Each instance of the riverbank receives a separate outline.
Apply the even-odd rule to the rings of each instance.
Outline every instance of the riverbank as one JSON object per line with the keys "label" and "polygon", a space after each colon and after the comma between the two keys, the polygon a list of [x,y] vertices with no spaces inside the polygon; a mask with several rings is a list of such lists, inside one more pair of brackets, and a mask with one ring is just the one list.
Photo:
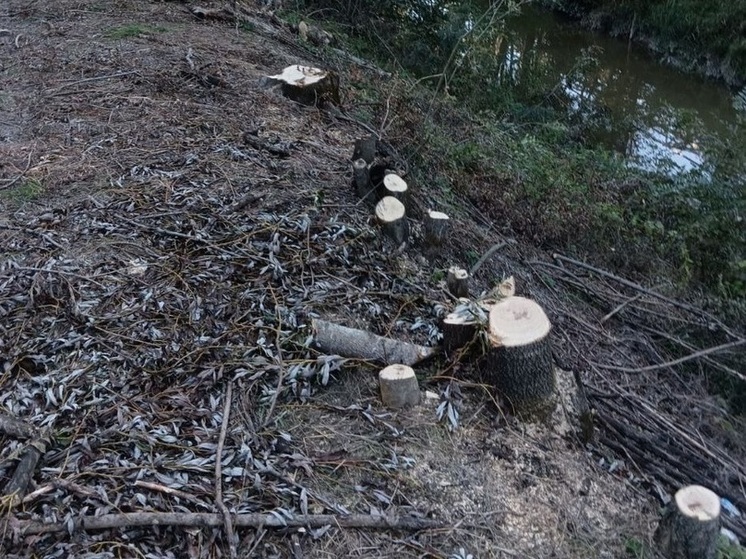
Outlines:
{"label": "riverbank", "polygon": [[744,87],[746,82],[746,2],[741,0],[729,2],[687,0],[682,2],[610,2],[602,0],[541,0],[537,3],[550,9],[557,10],[574,19],[586,28],[642,44],[659,59],[661,63],[723,82],[736,89]]}
{"label": "riverbank", "polygon": [[[556,246],[592,248],[596,225],[623,232],[616,204],[642,185],[624,183],[610,154],[585,147],[564,124],[514,111],[476,113],[442,89],[436,92],[406,75],[385,72],[346,52],[342,40],[331,47],[306,41],[288,20],[241,1],[239,13],[143,0],[85,5],[76,0],[10,0],[0,8],[0,46],[9,61],[2,71],[0,205],[0,403],[25,429],[2,433],[3,488],[28,464],[23,503],[6,494],[0,554],[7,556],[108,553],[129,557],[157,556],[376,557],[549,557],[572,559],[651,555],[662,499],[683,484],[705,483],[746,511],[746,430],[724,401],[707,394],[714,372],[736,376],[740,332],[722,316],[677,298],[685,290],[673,281],[654,283],[644,268],[627,278],[593,264],[584,253],[554,250]],[[442,314],[458,304],[444,286],[443,274],[453,264],[468,268],[489,253],[470,283],[474,298],[513,275],[517,292],[540,303],[550,318],[558,384],[586,386],[590,425],[526,423],[512,418],[466,356],[445,354],[438,345]],[[436,357],[417,366],[423,404],[402,413],[385,409],[379,399],[376,363],[322,353],[314,344],[313,319],[319,318],[435,349]],[[402,246],[389,241],[351,185],[353,145],[372,130],[380,136],[379,149],[396,151],[410,189],[410,242]],[[288,98],[266,78],[298,64],[334,70],[339,78],[341,105],[303,105]],[[431,207],[448,213],[451,233],[435,252],[423,247],[423,213]],[[622,245],[619,257],[645,264],[644,246]],[[746,540],[744,518],[725,521]]]}

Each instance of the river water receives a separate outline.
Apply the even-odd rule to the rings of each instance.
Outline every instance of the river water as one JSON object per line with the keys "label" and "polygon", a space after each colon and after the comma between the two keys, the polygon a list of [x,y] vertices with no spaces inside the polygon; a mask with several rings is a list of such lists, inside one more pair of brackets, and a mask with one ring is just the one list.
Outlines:
{"label": "river water", "polygon": [[746,111],[739,104],[745,101],[746,93],[734,94],[724,86],[661,64],[639,45],[586,30],[554,14],[528,6],[523,8],[521,14],[507,19],[505,33],[494,50],[500,59],[498,80],[501,86],[521,86],[521,80],[540,80],[556,106],[565,109],[583,128],[585,136],[625,155],[629,165],[670,175],[698,171],[706,178],[717,161],[715,153],[731,145],[744,145],[743,141],[735,141],[745,130]]}

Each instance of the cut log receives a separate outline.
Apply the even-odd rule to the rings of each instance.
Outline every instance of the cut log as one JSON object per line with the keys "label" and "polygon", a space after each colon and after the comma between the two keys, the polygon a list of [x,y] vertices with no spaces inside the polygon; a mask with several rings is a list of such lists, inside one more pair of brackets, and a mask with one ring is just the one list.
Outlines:
{"label": "cut log", "polygon": [[420,395],[419,386],[414,371],[411,367],[400,364],[393,364],[381,370],[379,374],[379,380],[382,402],[386,407],[394,409],[399,409],[413,406],[418,404],[420,400]]}
{"label": "cut log", "polygon": [[405,242],[408,236],[408,225],[405,214],[406,214],[405,207],[400,201],[393,197],[388,196],[381,199],[375,207],[375,214],[378,220],[381,224],[385,233],[398,244]]}
{"label": "cut log", "polygon": [[492,383],[511,408],[514,413],[521,415],[542,415],[552,407],[555,381],[549,336],[551,325],[542,308],[532,300],[516,296],[507,298],[492,305],[489,312],[488,335],[490,346],[481,363],[482,371],[487,381]]}
{"label": "cut log", "polygon": [[466,346],[474,339],[479,329],[479,324],[474,318],[466,317],[458,313],[449,313],[443,320],[441,327],[443,335],[443,347],[445,351],[449,353]]}
{"label": "cut log", "polygon": [[449,292],[457,298],[465,298],[469,296],[469,289],[468,285],[469,275],[467,271],[456,266],[454,266],[448,269],[446,281]]}
{"label": "cut log", "polygon": [[400,364],[413,365],[434,355],[436,350],[431,348],[380,336],[366,331],[346,327],[320,319],[313,319],[312,325],[314,344],[325,353],[366,360],[376,361],[387,365],[394,364]]}
{"label": "cut log", "polygon": [[406,182],[394,172],[388,172],[383,175],[381,198],[388,196],[391,196],[397,199],[403,203],[405,203],[408,190],[408,186]]}
{"label": "cut log", "polygon": [[282,73],[269,77],[269,79],[281,83],[283,95],[302,104],[316,106],[323,106],[325,102],[330,102],[340,106],[339,77],[333,72],[300,65],[293,65],[285,68]]}
{"label": "cut log", "polygon": [[368,165],[364,158],[358,158],[353,163],[353,178],[357,196],[362,199],[367,199],[372,198],[372,190],[370,180]]}
{"label": "cut log", "polygon": [[429,210],[425,222],[425,241],[427,246],[442,246],[447,234],[449,221],[449,216],[442,212],[431,210]]}
{"label": "cut log", "polygon": [[675,494],[675,498],[668,506],[655,533],[655,540],[663,554],[670,559],[715,559],[717,550],[717,542],[720,529],[720,500],[717,494],[701,486],[693,485],[682,488]]}

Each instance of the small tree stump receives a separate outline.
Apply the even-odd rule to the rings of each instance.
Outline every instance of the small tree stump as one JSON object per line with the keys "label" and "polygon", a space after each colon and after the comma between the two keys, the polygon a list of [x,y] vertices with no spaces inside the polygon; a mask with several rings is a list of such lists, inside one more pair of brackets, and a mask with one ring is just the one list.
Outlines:
{"label": "small tree stump", "polygon": [[356,193],[359,198],[364,199],[368,198],[372,193],[368,164],[363,158],[357,158],[353,163],[353,177]]}
{"label": "small tree stump", "polygon": [[475,319],[456,313],[450,313],[442,321],[441,328],[443,335],[443,347],[446,352],[451,352],[461,348],[469,344],[474,338],[478,331],[479,325]]}
{"label": "small tree stump", "polygon": [[408,236],[408,225],[405,214],[406,214],[405,207],[400,201],[393,197],[388,196],[381,199],[377,204],[375,208],[375,214],[378,220],[381,224],[385,233],[398,244],[405,242]]}
{"label": "small tree stump", "polygon": [[532,300],[514,296],[502,300],[491,306],[489,313],[488,336],[491,347],[482,360],[482,370],[487,380],[491,381],[510,406],[513,412],[522,415],[543,415],[552,406],[555,381],[549,336],[551,325],[542,308]]}
{"label": "small tree stump", "polygon": [[457,298],[464,298],[469,296],[469,290],[468,285],[469,275],[467,271],[456,266],[454,266],[448,269],[446,282],[449,292]]}
{"label": "small tree stump", "polygon": [[715,559],[717,550],[717,542],[720,529],[720,501],[718,496],[709,489],[696,485],[691,485],[678,490],[674,499],[668,506],[655,533],[655,540],[664,554],[671,559]]}
{"label": "small tree stump", "polygon": [[418,404],[420,400],[420,393],[418,383],[413,369],[408,366],[399,364],[395,364],[382,369],[379,374],[379,379],[382,401],[386,407],[394,409],[400,409],[406,407],[410,407]]}
{"label": "small tree stump", "polygon": [[388,196],[391,196],[397,199],[403,203],[405,203],[408,190],[408,186],[406,182],[394,172],[385,173],[382,182],[382,187],[381,198]]}
{"label": "small tree stump", "polygon": [[425,222],[425,241],[428,246],[442,246],[447,234],[449,221],[449,216],[442,212],[431,210],[429,210]]}
{"label": "small tree stump", "polygon": [[368,137],[356,139],[353,154],[353,161],[361,158],[365,160],[366,164],[370,164],[374,161],[376,152],[377,144],[376,136],[371,134]]}

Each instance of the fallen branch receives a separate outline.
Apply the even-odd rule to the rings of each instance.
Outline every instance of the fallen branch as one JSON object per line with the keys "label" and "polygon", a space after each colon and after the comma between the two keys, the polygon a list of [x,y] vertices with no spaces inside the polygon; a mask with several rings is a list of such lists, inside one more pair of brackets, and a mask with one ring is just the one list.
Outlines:
{"label": "fallen branch", "polygon": [[0,413],[0,432],[11,437],[27,439],[36,436],[36,429],[31,425],[11,415],[4,413]]}
{"label": "fallen branch", "polygon": [[413,365],[434,355],[436,350],[431,348],[380,336],[369,332],[346,327],[320,319],[314,319],[312,323],[313,336],[315,345],[324,353],[380,362],[387,365],[396,364]]}
{"label": "fallen branch", "polygon": [[35,472],[39,459],[45,454],[51,443],[50,439],[45,436],[31,441],[24,450],[13,476],[4,489],[4,493],[5,498],[10,500],[11,507],[21,502],[26,493],[29,484]]}
{"label": "fallen branch", "polygon": [[[318,528],[329,525],[344,528],[357,528],[362,529],[412,531],[443,528],[445,524],[435,520],[410,517],[359,515],[338,516],[334,515],[301,515],[288,517],[277,514],[238,514],[233,519],[233,523],[236,527],[271,528],[282,528],[295,527]],[[94,531],[118,528],[128,528],[144,526],[222,527],[224,523],[223,515],[216,513],[146,512],[134,512],[132,513],[110,514],[98,516],[86,516],[74,519],[72,530]],[[0,522],[0,533],[6,536],[14,533],[20,536],[37,534],[68,532],[69,522],[46,523],[38,521],[11,518]]]}
{"label": "fallen branch", "polygon": [[229,546],[229,551],[231,559],[235,559],[237,555],[236,539],[234,533],[231,516],[229,511],[223,500],[222,481],[222,455],[229,421],[232,396],[232,382],[229,380],[226,390],[222,421],[216,453],[215,476],[215,502],[223,517],[224,521],[224,527]]}

